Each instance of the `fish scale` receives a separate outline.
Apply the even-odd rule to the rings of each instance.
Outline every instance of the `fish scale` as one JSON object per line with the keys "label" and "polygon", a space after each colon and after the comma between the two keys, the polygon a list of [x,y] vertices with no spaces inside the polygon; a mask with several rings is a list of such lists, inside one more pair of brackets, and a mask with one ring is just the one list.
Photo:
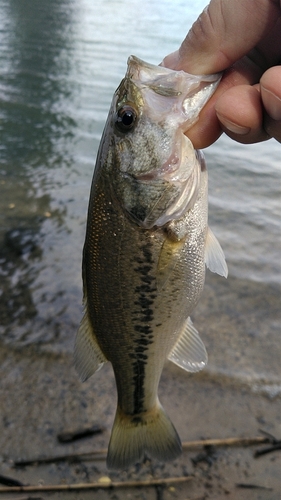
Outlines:
{"label": "fish scale", "polygon": [[[155,251],[155,243],[157,239],[159,250],[163,244],[164,238],[160,231],[145,231],[136,226],[134,232],[127,233],[132,224],[120,210],[119,206],[114,199],[109,202],[105,201],[105,197],[97,195],[94,199],[94,207],[89,209],[95,221],[95,230],[94,235],[89,229],[89,241],[86,240],[84,255],[84,272],[87,277],[87,296],[93,298],[89,303],[89,313],[94,330],[99,338],[99,343],[106,358],[113,363],[118,388],[120,387],[124,402],[120,407],[127,413],[132,414],[140,412],[139,394],[143,391],[144,366],[146,362],[140,349],[146,341],[146,350],[153,342],[154,325],[163,322],[163,315],[162,306],[156,303],[157,295],[156,277],[159,251]],[[109,330],[115,330],[119,332],[118,336],[102,335]],[[167,317],[171,314],[172,301],[165,309]],[[122,356],[116,360],[114,354],[120,350]],[[110,270],[110,280],[105,280],[109,268]],[[129,252],[132,247],[137,249],[136,254]],[[156,363],[150,355],[150,362],[155,367]],[[112,240],[112,230],[115,234],[113,247]],[[132,393],[132,380],[136,380]],[[115,232],[117,226],[123,229]],[[175,341],[171,338],[171,347]],[[127,355],[131,360],[126,362]],[[167,357],[163,357],[162,365]],[[126,286],[130,280],[130,287]],[[152,247],[155,253],[153,258]],[[171,337],[170,331],[166,332]],[[98,203],[99,199],[104,203]]]}
{"label": "fish scale", "polygon": [[128,62],[128,71],[115,93],[101,142],[92,183],[83,258],[84,315],[76,338],[75,359],[77,369],[84,381],[107,361],[112,363],[117,387],[118,403],[109,445],[107,463],[110,468],[125,468],[142,459],[145,453],[160,460],[173,460],[181,451],[180,439],[172,423],[158,400],[158,386],[164,363],[169,359],[187,371],[199,371],[207,362],[206,350],[189,317],[197,303],[203,290],[206,262],[213,271],[226,276],[226,266],[222,250],[208,227],[207,173],[203,155],[196,151],[183,132],[194,120],[219,81],[218,75],[198,77],[150,65],[132,56]]}

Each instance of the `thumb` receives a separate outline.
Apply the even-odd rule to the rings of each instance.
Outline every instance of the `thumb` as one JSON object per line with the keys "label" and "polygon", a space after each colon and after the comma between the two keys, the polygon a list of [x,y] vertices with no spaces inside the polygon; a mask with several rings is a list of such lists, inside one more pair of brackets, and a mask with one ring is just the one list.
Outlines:
{"label": "thumb", "polygon": [[210,4],[206,7],[190,30],[178,51],[171,54],[164,59],[162,65],[177,70],[182,70],[195,74],[205,74],[218,72],[227,68],[250,51],[273,27],[280,12],[280,2],[276,0],[211,0]]}

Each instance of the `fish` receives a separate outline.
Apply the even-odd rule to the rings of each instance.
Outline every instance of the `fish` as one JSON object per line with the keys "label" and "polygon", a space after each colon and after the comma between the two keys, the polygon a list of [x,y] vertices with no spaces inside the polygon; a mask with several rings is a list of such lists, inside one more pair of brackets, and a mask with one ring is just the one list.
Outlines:
{"label": "fish", "polygon": [[208,188],[207,171],[203,153],[195,149],[185,133],[197,120],[200,112],[215,90],[221,75],[196,76],[147,63],[134,56],[130,56],[125,76],[114,94],[98,152],[91,188],[82,265],[84,314],[75,341],[75,365],[82,380],[86,380],[108,361],[112,364],[118,395],[117,408],[108,448],[107,465],[109,469],[124,469],[142,460],[145,455],[161,461],[172,461],[181,454],[182,444],[176,429],[158,400],[158,387],[162,371],[167,359],[189,372],[197,372],[207,365],[207,351],[190,317],[203,291],[206,265],[211,271],[227,277],[227,267],[223,251],[218,241],[208,226]]}

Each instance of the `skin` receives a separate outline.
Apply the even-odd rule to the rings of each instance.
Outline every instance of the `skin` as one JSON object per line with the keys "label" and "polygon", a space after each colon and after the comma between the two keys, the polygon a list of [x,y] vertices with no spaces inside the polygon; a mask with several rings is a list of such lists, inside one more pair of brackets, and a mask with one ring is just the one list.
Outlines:
{"label": "skin", "polygon": [[161,64],[167,67],[195,74],[208,74],[224,71],[223,77],[217,91],[201,112],[199,121],[186,133],[196,149],[204,148],[212,144],[224,132],[232,139],[245,144],[263,141],[272,137],[281,143],[281,0],[211,0],[210,4],[201,14],[188,33],[179,50],[167,56]]}

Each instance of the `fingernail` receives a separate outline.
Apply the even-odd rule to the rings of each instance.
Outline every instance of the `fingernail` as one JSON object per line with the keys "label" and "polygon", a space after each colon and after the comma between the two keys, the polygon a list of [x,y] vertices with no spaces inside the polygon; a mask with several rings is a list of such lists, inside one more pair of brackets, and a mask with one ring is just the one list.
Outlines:
{"label": "fingernail", "polygon": [[267,112],[270,116],[272,118],[277,121],[281,121],[281,99],[278,97],[273,93],[262,86],[261,87],[261,95],[264,106]]}
{"label": "fingernail", "polygon": [[236,124],[217,113],[218,118],[219,120],[222,124],[226,128],[231,132],[240,135],[245,135],[250,132],[251,128],[247,127],[240,126]]}

